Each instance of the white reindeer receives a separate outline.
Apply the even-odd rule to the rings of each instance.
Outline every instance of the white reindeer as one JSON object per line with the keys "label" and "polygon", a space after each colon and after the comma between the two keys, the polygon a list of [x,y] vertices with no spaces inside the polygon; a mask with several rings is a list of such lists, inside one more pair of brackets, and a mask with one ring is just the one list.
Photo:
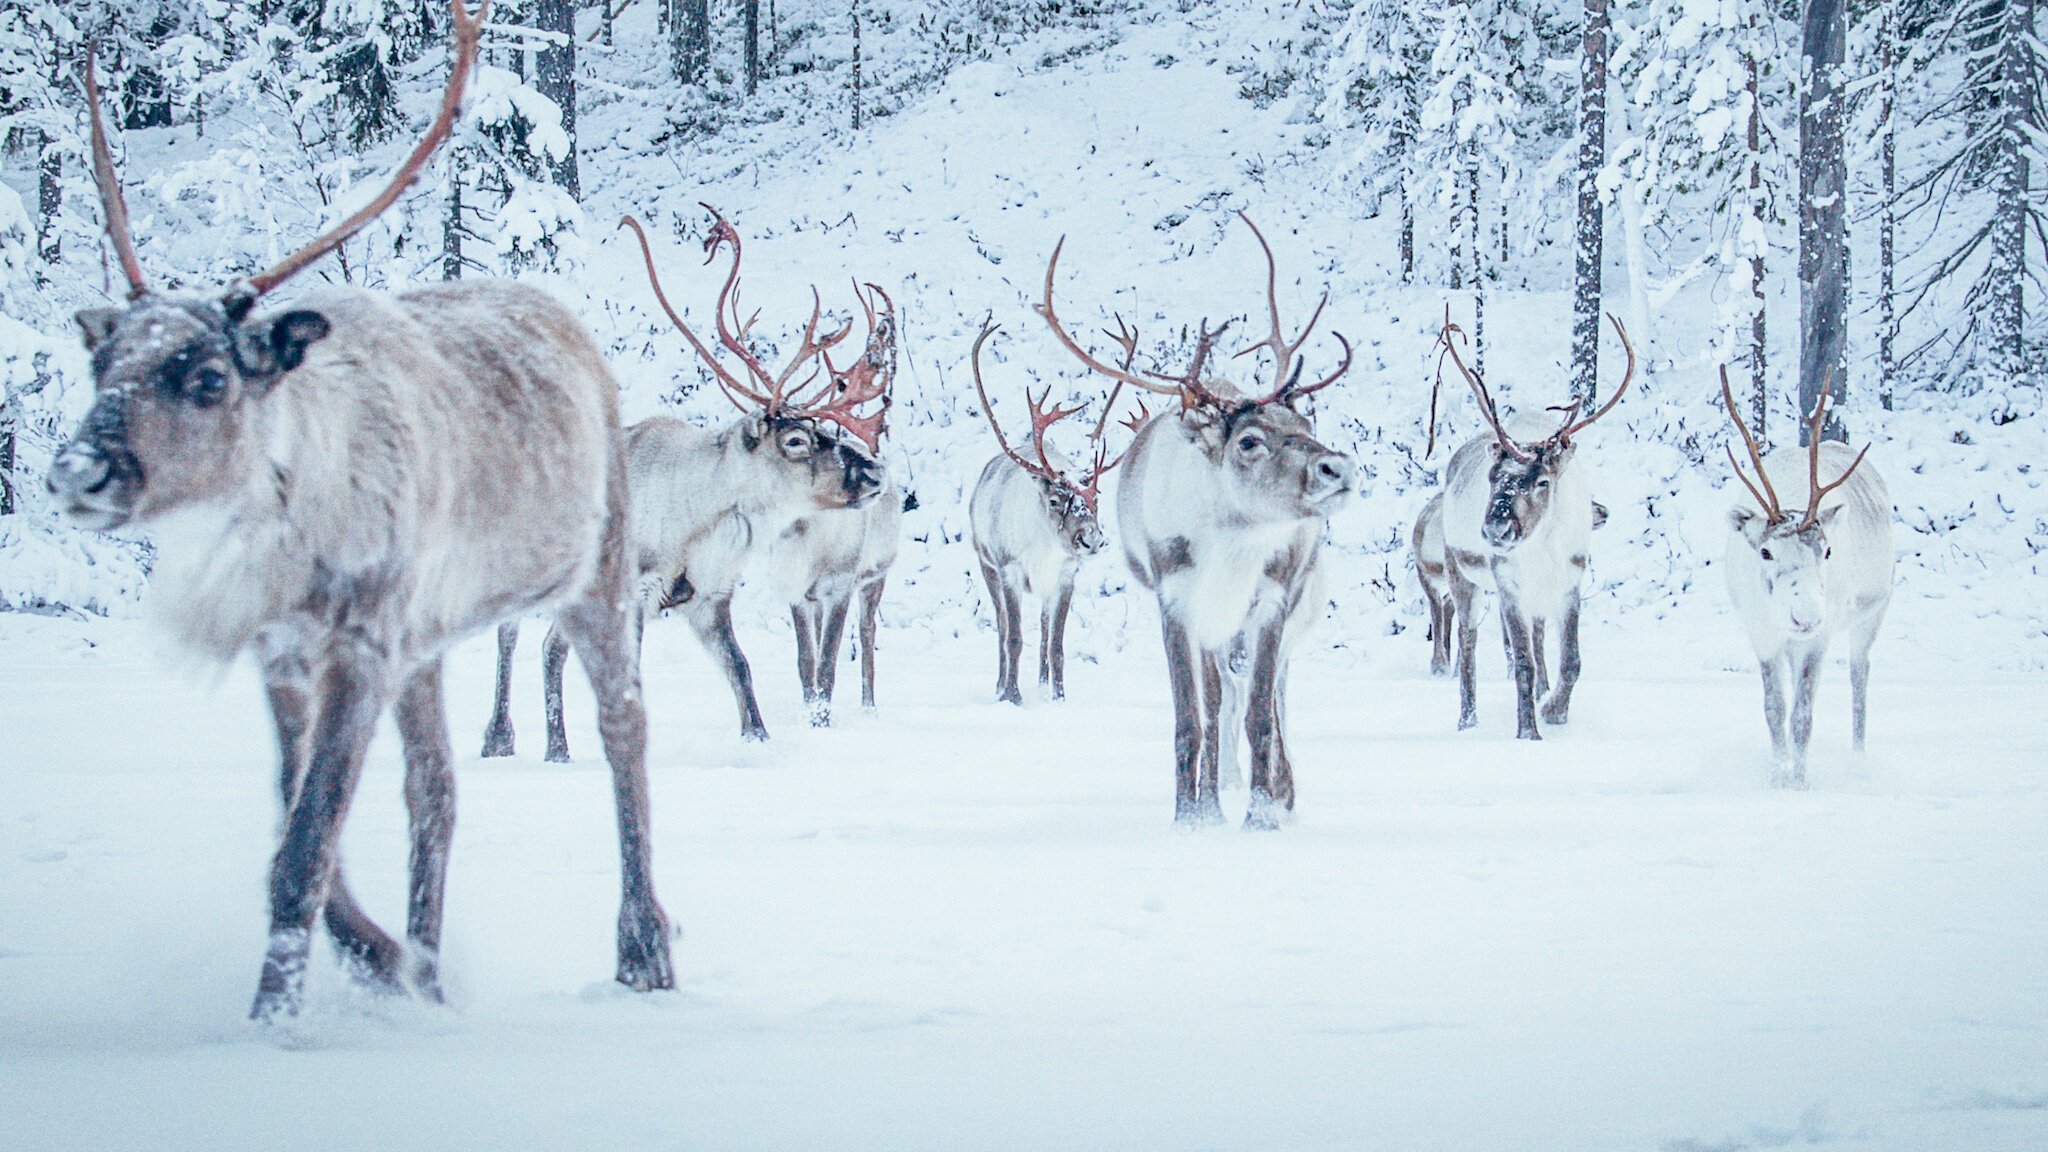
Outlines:
{"label": "white reindeer", "polygon": [[[971,350],[971,367],[982,408],[1001,449],[983,468],[970,502],[970,529],[998,628],[998,700],[1021,705],[1019,682],[1022,644],[1021,602],[1026,593],[1042,596],[1039,683],[1057,700],[1064,699],[1064,636],[1076,578],[1083,559],[1099,553],[1106,543],[1097,512],[1100,480],[1121,461],[1108,460],[1102,438],[1122,383],[1110,395],[1090,441],[1095,448],[1090,467],[1079,475],[1068,460],[1045,443],[1051,426],[1082,408],[1045,407],[1050,395],[1026,397],[1030,410],[1032,457],[1011,448],[995,416],[981,375],[981,347],[999,327],[986,321]],[[1130,370],[1138,333],[1126,328],[1118,338],[1125,348],[1124,371]]]}
{"label": "white reindeer", "polygon": [[875,677],[878,613],[889,572],[898,555],[904,510],[904,494],[893,482],[862,507],[822,511],[801,518],[784,531],[769,550],[766,563],[771,585],[790,606],[797,645],[799,678],[814,727],[829,727],[840,645],[852,604],[859,602],[858,640],[862,664],[862,706],[866,711],[876,708]]}
{"label": "white reindeer", "polygon": [[[1746,446],[1759,483],[1752,484],[1729,449],[1730,463],[1757,505],[1739,504],[1730,511],[1731,532],[1725,558],[1729,595],[1756,651],[1763,685],[1765,718],[1774,753],[1773,785],[1803,789],[1816,685],[1831,637],[1839,632],[1849,637],[1854,747],[1864,748],[1870,649],[1886,613],[1893,588],[1892,507],[1884,481],[1864,455],[1820,436],[1828,401],[1824,395],[1807,427],[1808,450],[1780,449],[1765,460],[1738,413],[1724,368],[1722,374],[1723,401]],[[1779,485],[1794,491],[1803,477],[1809,494],[1804,508],[1785,509],[1778,500]],[[1788,678],[1792,689],[1789,740],[1785,697]],[[1824,471],[1836,478],[1822,484]]]}
{"label": "white reindeer", "polygon": [[[781,373],[771,372],[745,345],[747,326],[738,321],[734,300],[742,251],[737,231],[713,210],[715,224],[704,245],[713,258],[724,244],[732,244],[735,257],[714,311],[719,338],[755,381],[750,387],[720,361],[670,306],[661,288],[644,232],[631,216],[621,222],[638,236],[656,299],[743,415],[724,427],[708,430],[671,417],[653,417],[627,429],[626,453],[630,499],[629,546],[637,568],[640,613],[679,609],[726,674],[738,708],[743,739],[767,739],[747,660],[738,644],[731,615],[731,599],[752,560],[802,517],[826,510],[863,507],[884,489],[885,474],[875,455],[883,414],[856,415],[862,405],[887,398],[887,374],[862,369],[873,360],[885,364],[894,340],[893,311],[877,323],[872,308],[869,350],[851,373],[829,372],[822,386],[806,393],[809,382],[790,388],[793,377],[850,334],[851,323],[832,334],[820,336],[821,306],[816,302],[797,349]],[[559,632],[551,628],[542,650],[548,761],[569,760],[560,692],[567,649]],[[508,669],[515,638],[500,630],[499,696],[485,738],[485,756],[511,754]]]}
{"label": "white reindeer", "polygon": [[1565,725],[1581,665],[1579,634],[1581,587],[1588,559],[1595,509],[1572,438],[1612,410],[1629,388],[1635,365],[1632,347],[1619,321],[1609,316],[1628,357],[1624,378],[1600,410],[1580,420],[1578,404],[1570,406],[1557,427],[1526,413],[1503,422],[1484,382],[1464,365],[1455,342],[1463,334],[1447,320],[1440,339],[1470,388],[1489,430],[1460,447],[1446,468],[1443,510],[1444,549],[1458,629],[1460,694],[1459,729],[1476,726],[1476,620],[1472,611],[1479,583],[1492,582],[1498,594],[1505,642],[1517,689],[1517,738],[1538,740],[1537,700],[1549,690],[1543,647],[1546,621],[1559,624],[1560,680],[1542,704],[1542,720],[1551,725]]}
{"label": "white reindeer", "polygon": [[[188,649],[224,662],[251,648],[259,654],[279,747],[283,825],[269,877],[270,936],[251,1016],[265,1022],[298,1013],[316,918],[365,981],[440,999],[437,961],[455,800],[440,677],[444,650],[463,637],[527,610],[552,609],[580,653],[598,700],[599,724],[612,772],[623,862],[616,979],[638,990],[673,987],[668,925],[653,891],[645,761],[646,725],[630,632],[625,473],[614,382],[587,332],[568,311],[530,287],[475,279],[392,294],[334,285],[307,293],[283,311],[257,311],[259,300],[367,225],[410,186],[456,121],[486,12],[472,16],[455,0],[453,71],[436,120],[390,185],[359,212],[272,269],[218,291],[151,292],[136,255],[103,127],[91,58],[86,66],[94,165],[110,240],[131,289],[128,303],[78,315],[94,367],[96,403],[49,473],[49,491],[74,520],[87,528],[148,527],[161,547],[152,587],[159,617]],[[339,837],[378,717],[393,706],[403,746],[411,847],[405,947],[397,945],[351,899],[338,859]]]}
{"label": "white reindeer", "polygon": [[1352,492],[1353,461],[1315,440],[1311,421],[1293,405],[1338,380],[1351,364],[1350,346],[1339,336],[1344,361],[1327,378],[1303,388],[1296,355],[1319,317],[1328,295],[1294,342],[1285,340],[1277,307],[1277,268],[1264,236],[1239,212],[1266,253],[1271,334],[1247,351],[1265,348],[1274,360],[1273,389],[1247,396],[1228,382],[1201,378],[1201,350],[1215,336],[1204,327],[1196,365],[1183,377],[1131,373],[1098,361],[1064,330],[1053,308],[1052,287],[1063,240],[1049,260],[1040,312],[1062,344],[1095,371],[1145,390],[1175,395],[1183,407],[1148,420],[1128,452],[1118,495],[1119,532],[1130,570],[1157,597],[1175,704],[1176,821],[1193,824],[1220,822],[1219,764],[1234,753],[1240,707],[1252,755],[1246,828],[1275,828],[1294,805],[1295,788],[1283,730],[1285,679],[1291,638],[1321,607],[1314,576],[1328,517]]}
{"label": "white reindeer", "polygon": [[[1453,630],[1457,617],[1456,601],[1451,584],[1443,527],[1444,493],[1440,490],[1430,497],[1417,517],[1411,530],[1411,553],[1425,601],[1428,618],[1424,637],[1432,642],[1431,676],[1447,676],[1453,668],[1452,647]],[[1610,517],[1607,508],[1596,500],[1591,505],[1591,529],[1598,531]],[[1542,646],[1537,644],[1538,685],[1545,683]]]}

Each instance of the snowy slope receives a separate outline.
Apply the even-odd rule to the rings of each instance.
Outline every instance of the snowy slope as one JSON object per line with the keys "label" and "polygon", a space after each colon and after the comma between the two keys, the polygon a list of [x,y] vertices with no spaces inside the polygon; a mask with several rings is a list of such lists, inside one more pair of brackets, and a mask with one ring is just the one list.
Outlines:
{"label": "snowy slope", "polygon": [[[1512,741],[1511,693],[1489,648],[1477,732],[1454,735],[1455,687],[1431,679],[1400,531],[1426,495],[1421,425],[1443,292],[1392,288],[1384,223],[1352,219],[1284,105],[1254,109],[1232,74],[1253,16],[1157,6],[1114,28],[1054,30],[968,69],[853,140],[746,135],[722,164],[693,152],[592,179],[587,267],[557,289],[580,306],[615,354],[635,416],[696,375],[651,304],[633,249],[603,229],[629,209],[669,235],[667,291],[703,317],[723,266],[699,267],[700,199],[719,205],[748,235],[748,294],[769,330],[792,331],[813,281],[845,308],[848,275],[888,285],[906,315],[905,379],[892,458],[921,498],[885,612],[881,713],[824,733],[803,729],[782,608],[753,600],[745,629],[774,743],[740,745],[726,688],[678,621],[649,629],[657,883],[682,936],[677,994],[634,998],[608,983],[617,857],[586,692],[570,692],[573,767],[541,764],[536,656],[529,641],[516,678],[522,757],[462,763],[443,1010],[365,1000],[322,967],[307,1020],[277,1036],[241,1024],[260,954],[274,771],[254,673],[242,665],[214,680],[168,671],[136,621],[0,620],[0,1148],[1606,1149],[2018,1149],[2048,1146],[2048,721],[2039,706],[2045,637],[2038,421],[1984,427],[1970,414],[1856,412],[1900,506],[1901,587],[1875,662],[1870,753],[1847,752],[1846,676],[1827,673],[1808,795],[1770,792],[1755,675],[1714,573],[1726,504],[1717,416],[1682,297],[1645,323],[1617,298],[1652,371],[1587,445],[1614,522],[1601,532],[1575,721],[1537,747]],[[1107,556],[1085,571],[1067,705],[991,705],[995,645],[969,571],[964,490],[994,446],[964,394],[968,342],[985,311],[1007,324],[993,371],[1012,420],[1026,380],[1094,391],[1028,312],[1053,242],[1068,234],[1059,298],[1076,333],[1124,315],[1177,364],[1181,324],[1258,310],[1263,267],[1231,209],[1250,210],[1280,252],[1284,314],[1299,324],[1324,288],[1361,364],[1320,415],[1323,433],[1362,454],[1367,489],[1332,526],[1332,609],[1291,677],[1301,819],[1275,837],[1171,831],[1170,719],[1152,612]],[[373,750],[345,847],[357,893],[381,923],[402,921],[404,845],[397,746],[387,733]],[[1565,298],[1532,289],[1489,301],[1492,374],[1511,402],[1541,407],[1561,393]],[[449,707],[458,751],[475,747],[491,687],[487,642],[452,656]],[[592,109],[585,132],[625,138],[637,111],[626,101]],[[1446,393],[1452,427],[1470,431],[1469,402]],[[682,410],[711,419],[722,402],[699,391]]]}

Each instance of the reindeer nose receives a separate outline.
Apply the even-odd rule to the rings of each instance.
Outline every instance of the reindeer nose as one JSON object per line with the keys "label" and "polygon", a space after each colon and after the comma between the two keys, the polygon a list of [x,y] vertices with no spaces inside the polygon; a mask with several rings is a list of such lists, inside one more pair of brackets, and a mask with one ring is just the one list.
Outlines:
{"label": "reindeer nose", "polygon": [[64,501],[73,501],[81,496],[99,492],[112,478],[112,463],[105,453],[89,444],[75,441],[61,450],[53,462],[46,477],[46,487],[52,496]]}
{"label": "reindeer nose", "polygon": [[1352,487],[1355,465],[1347,455],[1331,454],[1318,459],[1315,465],[1315,473],[1319,488],[1331,491],[1345,491]]}

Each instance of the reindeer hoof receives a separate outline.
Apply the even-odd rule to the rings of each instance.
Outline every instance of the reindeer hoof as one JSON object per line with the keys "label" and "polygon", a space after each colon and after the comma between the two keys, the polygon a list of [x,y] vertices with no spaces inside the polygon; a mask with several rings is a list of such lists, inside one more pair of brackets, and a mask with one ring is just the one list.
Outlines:
{"label": "reindeer hoof", "polygon": [[1243,825],[1245,831],[1277,831],[1281,826],[1284,814],[1279,804],[1270,798],[1254,793],[1252,801],[1247,811]]}
{"label": "reindeer hoof", "polygon": [[1552,726],[1565,726],[1568,722],[1569,704],[1551,704],[1545,706],[1541,713],[1541,718],[1544,724]]}
{"label": "reindeer hoof", "polygon": [[513,729],[507,724],[502,726],[494,721],[487,729],[483,739],[481,756],[485,758],[509,757],[515,755],[515,742]]}
{"label": "reindeer hoof", "polygon": [[747,743],[766,743],[769,739],[769,734],[763,725],[744,728],[741,733],[741,739]]}
{"label": "reindeer hoof", "polygon": [[555,746],[551,745],[547,750],[544,757],[545,763],[566,764],[572,762],[572,758],[566,745]]}
{"label": "reindeer hoof", "polygon": [[1221,825],[1224,821],[1219,804],[1213,800],[1205,804],[1201,803],[1177,805],[1175,820],[1176,825],[1187,828],[1207,827]]}
{"label": "reindeer hoof", "polygon": [[1460,716],[1457,725],[1459,731],[1469,730],[1477,726],[1476,715],[1467,714]]}
{"label": "reindeer hoof", "polygon": [[670,930],[664,914],[657,907],[636,914],[622,908],[619,924],[617,982],[637,991],[671,990],[676,986],[670,947]]}

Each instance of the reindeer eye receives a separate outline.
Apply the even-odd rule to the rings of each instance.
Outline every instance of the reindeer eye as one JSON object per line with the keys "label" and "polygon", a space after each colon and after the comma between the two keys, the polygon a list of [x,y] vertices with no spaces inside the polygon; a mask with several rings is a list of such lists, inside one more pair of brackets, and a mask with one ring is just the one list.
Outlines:
{"label": "reindeer eye", "polygon": [[203,366],[192,373],[188,379],[186,392],[197,407],[210,407],[219,402],[224,394],[227,383],[225,375],[217,368],[210,366]]}
{"label": "reindeer eye", "polygon": [[1262,441],[1258,436],[1247,435],[1240,438],[1238,442],[1238,448],[1241,452],[1250,453],[1262,447]]}
{"label": "reindeer eye", "polygon": [[1768,561],[1773,559],[1772,552],[1767,548],[1765,548],[1760,550],[1760,555],[1763,560]]}

